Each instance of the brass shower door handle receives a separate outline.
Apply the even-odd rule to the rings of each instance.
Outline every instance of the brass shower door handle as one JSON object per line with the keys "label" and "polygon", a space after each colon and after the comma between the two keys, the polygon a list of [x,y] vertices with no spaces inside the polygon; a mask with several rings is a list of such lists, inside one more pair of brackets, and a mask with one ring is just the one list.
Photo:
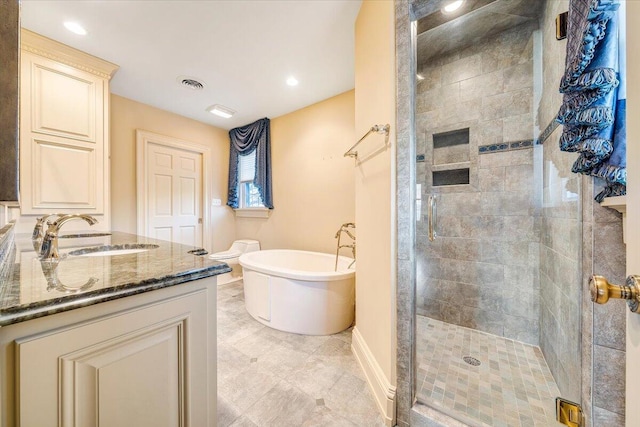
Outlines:
{"label": "brass shower door handle", "polygon": [[591,299],[594,303],[605,304],[611,298],[622,299],[626,300],[630,310],[635,313],[640,313],[640,276],[635,275],[631,275],[627,277],[625,285],[617,285],[609,283],[603,276],[594,275],[590,279],[589,284]]}

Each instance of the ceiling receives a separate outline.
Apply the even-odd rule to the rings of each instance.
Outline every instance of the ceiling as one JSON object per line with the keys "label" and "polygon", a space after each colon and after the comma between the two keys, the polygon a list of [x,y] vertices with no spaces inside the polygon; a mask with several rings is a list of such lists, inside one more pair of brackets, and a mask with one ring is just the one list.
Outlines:
{"label": "ceiling", "polygon": [[[277,117],[354,88],[354,27],[361,0],[299,0],[273,1],[269,0],[213,1],[148,0],[62,1],[22,0],[21,19],[23,27],[121,66],[110,83],[112,93],[225,129],[245,125],[263,117]],[[231,119],[222,119],[204,110],[214,104],[220,104],[237,112]],[[205,89],[196,92],[177,83],[178,76],[194,77],[205,83]],[[85,36],[73,34],[64,28],[63,22],[70,20],[80,22],[89,33]],[[294,87],[288,86],[285,79],[293,75],[300,83]]]}
{"label": "ceiling", "polygon": [[459,50],[514,27],[536,24],[541,12],[541,7],[544,3],[540,1],[524,0],[467,0],[459,12],[446,15],[439,9],[433,10],[418,21],[417,54],[419,64],[423,64],[439,56],[444,55],[454,50]]}

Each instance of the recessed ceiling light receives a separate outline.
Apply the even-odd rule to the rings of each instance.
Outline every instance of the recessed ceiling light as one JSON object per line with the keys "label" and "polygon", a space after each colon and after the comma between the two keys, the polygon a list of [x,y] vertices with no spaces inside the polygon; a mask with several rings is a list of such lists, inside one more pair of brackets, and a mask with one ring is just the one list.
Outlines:
{"label": "recessed ceiling light", "polygon": [[228,108],[224,106],[217,104],[209,107],[205,110],[211,113],[224,118],[228,118],[232,117],[235,113],[235,111]]}
{"label": "recessed ceiling light", "polygon": [[295,77],[291,76],[286,80],[287,85],[292,86],[297,86],[299,82],[298,81]]}
{"label": "recessed ceiling light", "polygon": [[83,27],[79,23],[70,21],[65,21],[64,24],[65,28],[66,28],[70,31],[78,35],[85,35],[87,34],[87,30]]}
{"label": "recessed ceiling light", "polygon": [[463,5],[464,1],[465,0],[456,0],[449,3],[443,8],[443,12],[447,13],[451,13],[457,10]]}

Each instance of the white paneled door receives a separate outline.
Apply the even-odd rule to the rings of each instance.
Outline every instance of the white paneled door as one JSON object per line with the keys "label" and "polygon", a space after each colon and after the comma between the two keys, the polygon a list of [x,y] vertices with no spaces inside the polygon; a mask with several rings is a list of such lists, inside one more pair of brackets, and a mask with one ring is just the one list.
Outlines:
{"label": "white paneled door", "polygon": [[187,245],[202,247],[202,154],[195,152],[152,143],[148,145],[147,166],[147,207],[148,217],[146,235],[158,239],[177,242]]}

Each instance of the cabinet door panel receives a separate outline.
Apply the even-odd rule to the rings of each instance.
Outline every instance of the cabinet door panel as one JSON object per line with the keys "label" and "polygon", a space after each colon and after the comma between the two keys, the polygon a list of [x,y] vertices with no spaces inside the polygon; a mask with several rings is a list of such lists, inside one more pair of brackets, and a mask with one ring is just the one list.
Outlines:
{"label": "cabinet door panel", "polygon": [[155,325],[134,336],[122,336],[81,351],[61,356],[61,383],[62,425],[70,425],[92,425],[97,420],[101,426],[130,426],[148,425],[169,427],[183,425],[182,415],[186,412],[181,386],[184,382],[184,319],[178,319],[172,323]]}
{"label": "cabinet door panel", "polygon": [[208,326],[206,290],[200,290],[187,295],[99,320],[21,339],[16,341],[18,405],[18,425],[22,427],[74,426],[81,427],[112,427],[203,426],[208,424],[208,334],[215,334],[215,329]]}
{"label": "cabinet door panel", "polygon": [[101,80],[88,74],[51,61],[40,60],[42,64],[32,63],[32,78],[32,131],[88,141],[96,141],[96,96],[102,92]]}
{"label": "cabinet door panel", "polygon": [[34,150],[33,167],[33,184],[34,204],[35,208],[75,207],[79,208],[96,209],[98,190],[96,183],[96,152],[94,144],[73,145],[48,139],[34,138],[32,144]]}
{"label": "cabinet door panel", "polygon": [[[20,171],[21,215],[45,214],[52,211],[70,213],[80,212],[96,215],[107,214],[109,209],[108,124],[108,79],[93,72],[80,61],[61,62],[49,56],[45,49],[33,49],[23,47],[21,54],[21,66]],[[75,57],[70,54],[60,54],[65,61]]]}

